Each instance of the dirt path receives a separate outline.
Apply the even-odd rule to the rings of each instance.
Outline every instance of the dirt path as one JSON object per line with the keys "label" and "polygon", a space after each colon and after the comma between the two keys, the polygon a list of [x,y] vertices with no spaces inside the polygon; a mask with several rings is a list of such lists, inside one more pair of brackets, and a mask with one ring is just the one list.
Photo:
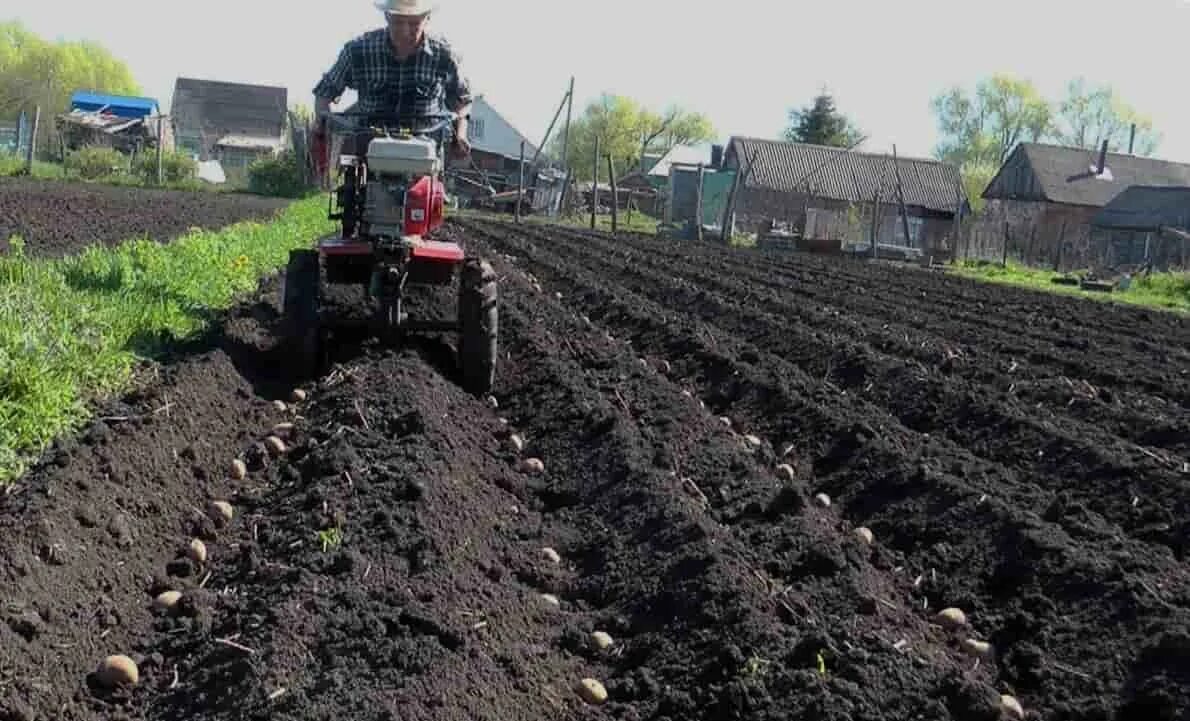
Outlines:
{"label": "dirt path", "polygon": [[[461,393],[444,349],[430,341],[400,352],[350,344],[339,347],[333,373],[303,387],[310,397],[281,411],[272,404],[291,392],[275,380],[275,284],[233,312],[206,352],[174,363],[148,390],[109,409],[80,440],[63,442],[1,502],[0,719],[596,719],[1000,719],[1000,693],[1015,694],[1034,719],[1182,719],[1190,712],[1190,574],[1185,565],[1190,475],[1186,475],[1185,326],[1154,314],[1082,305],[920,273],[796,256],[769,273],[759,257],[706,246],[670,248],[647,239],[469,221],[443,229],[493,260],[502,278],[501,365],[494,404]],[[141,682],[133,689],[108,692],[87,675],[110,653],[127,653],[140,662]],[[1088,344],[1076,352],[1059,351],[1043,330],[1049,317]],[[575,688],[584,677],[602,680],[610,699],[586,704]],[[175,613],[153,610],[153,597],[167,589],[186,591]],[[946,606],[965,610],[968,625],[948,631],[935,615]],[[226,528],[212,521],[210,499],[230,501],[236,516]],[[182,555],[193,537],[205,540],[210,557],[200,565]],[[980,660],[963,651],[966,639],[989,640],[994,653]],[[263,442],[278,422],[287,449],[274,457]],[[970,303],[983,303],[991,330],[980,335]],[[233,457],[246,460],[247,478],[232,478]],[[598,648],[594,631],[608,633],[612,646]]]}

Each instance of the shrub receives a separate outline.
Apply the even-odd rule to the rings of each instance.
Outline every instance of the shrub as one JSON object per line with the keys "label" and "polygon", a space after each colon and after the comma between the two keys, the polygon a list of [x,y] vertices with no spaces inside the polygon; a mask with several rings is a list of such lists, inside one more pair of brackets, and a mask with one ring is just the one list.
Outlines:
{"label": "shrub", "polygon": [[287,151],[274,158],[263,158],[255,161],[248,167],[248,191],[264,195],[295,198],[304,196],[309,188],[305,180],[304,170],[296,155],[291,151]]}
{"label": "shrub", "polygon": [[[196,161],[186,152],[163,152],[162,163],[162,171],[163,179],[166,184],[180,184],[196,179],[198,166]],[[146,185],[155,185],[157,181],[157,155],[155,148],[143,150],[134,163],[134,172],[137,178]]]}
{"label": "shrub", "polygon": [[64,165],[68,172],[86,180],[93,180],[125,175],[128,169],[128,158],[113,148],[94,146],[88,146],[67,155]]}

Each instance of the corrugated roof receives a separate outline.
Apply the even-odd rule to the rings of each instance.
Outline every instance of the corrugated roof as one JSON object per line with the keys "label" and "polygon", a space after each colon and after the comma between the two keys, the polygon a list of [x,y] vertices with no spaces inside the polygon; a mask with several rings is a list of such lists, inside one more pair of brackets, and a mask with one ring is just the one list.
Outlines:
{"label": "corrugated roof", "polygon": [[[1102,176],[1095,175],[1094,167],[1098,161],[1098,153],[1094,150],[1035,143],[1021,143],[1013,152],[1025,155],[1046,199],[1052,202],[1102,207],[1126,189],[1135,185],[1170,187],[1190,186],[1190,165],[1145,157],[1114,153],[1107,153],[1106,161],[1107,172]],[[1009,199],[996,191],[998,173],[983,194],[985,198]]]}
{"label": "corrugated roof", "polygon": [[[892,155],[848,151],[840,148],[746,137],[732,137],[725,155],[739,158],[738,165],[743,166],[755,153],[755,166],[747,180],[747,187],[789,192],[804,192],[806,185],[813,196],[849,202],[873,202],[878,196],[884,204],[895,200],[897,176]],[[960,178],[958,167],[935,160],[903,157],[896,159],[906,205],[942,212],[954,213],[959,204]]]}
{"label": "corrugated roof", "polygon": [[1126,189],[1093,216],[1092,226],[1125,230],[1154,230],[1160,226],[1169,226],[1177,228],[1190,228],[1190,187],[1133,186]]}
{"label": "corrugated roof", "polygon": [[287,116],[288,100],[286,87],[279,87],[178,77],[170,112],[184,126],[200,119],[204,127],[215,129],[223,133],[258,135],[278,135],[283,132]]}
{"label": "corrugated roof", "polygon": [[281,137],[269,137],[235,134],[231,134],[222,137],[216,142],[216,146],[257,149],[261,148],[278,149],[283,145]]}

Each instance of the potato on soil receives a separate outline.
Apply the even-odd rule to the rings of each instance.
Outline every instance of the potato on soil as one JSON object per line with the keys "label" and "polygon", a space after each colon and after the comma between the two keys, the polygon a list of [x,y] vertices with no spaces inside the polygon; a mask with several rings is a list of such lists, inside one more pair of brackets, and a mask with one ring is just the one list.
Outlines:
{"label": "potato on soil", "polygon": [[234,510],[230,503],[223,501],[212,501],[210,504],[210,512],[214,520],[221,525],[225,525],[231,522],[234,517]]}
{"label": "potato on soil", "polygon": [[206,545],[201,540],[196,538],[191,541],[187,550],[187,557],[200,564],[204,564],[208,557]]}
{"label": "potato on soil", "polygon": [[1017,699],[1010,695],[1005,694],[1001,696],[1000,702],[1002,711],[1006,713],[1010,718],[1017,719],[1025,719],[1025,713],[1023,708]]}
{"label": "potato on soil", "polygon": [[795,470],[793,468],[790,464],[779,464],[776,469],[776,473],[779,479],[787,482],[791,482],[795,480],[796,476]]}
{"label": "potato on soil", "polygon": [[860,527],[855,529],[854,533],[857,538],[866,545],[871,545],[874,541],[874,536],[871,530],[866,527]]}
{"label": "potato on soil", "polygon": [[540,594],[540,598],[548,604],[556,607],[560,607],[560,600],[553,594],[544,593]]}
{"label": "potato on soil", "polygon": [[519,470],[526,473],[540,473],[544,471],[544,463],[538,458],[527,458],[519,462],[518,465]]}
{"label": "potato on soil", "polygon": [[992,655],[992,648],[989,642],[969,638],[962,641],[962,647],[964,652],[974,657],[986,659]]}
{"label": "potato on soil", "polygon": [[831,499],[827,494],[823,493],[819,493],[814,496],[814,499],[817,504],[824,508],[831,506]]}
{"label": "potato on soil", "polygon": [[965,614],[961,609],[951,607],[944,609],[937,614],[935,618],[936,622],[945,628],[951,629],[960,627],[966,625],[967,621]]}
{"label": "potato on soil", "polygon": [[609,648],[613,645],[613,639],[609,634],[603,631],[596,631],[591,634],[592,643],[600,650],[605,650]]}
{"label": "potato on soil", "polygon": [[272,430],[273,435],[280,437],[292,434],[295,428],[295,424],[291,422],[283,422],[275,425]]}
{"label": "potato on soil", "polygon": [[181,592],[174,590],[170,590],[159,594],[154,600],[154,607],[162,611],[172,611],[177,605],[182,596]]}
{"label": "potato on soil", "polygon": [[589,703],[594,704],[600,704],[606,701],[608,696],[607,692],[602,683],[595,679],[589,678],[581,679],[578,689],[580,696]]}
{"label": "potato on soil", "polygon": [[288,408],[287,404],[283,401],[278,399],[278,400],[273,401],[273,407],[279,412],[287,412]]}
{"label": "potato on soil", "polygon": [[519,434],[513,433],[508,437],[508,445],[514,452],[519,453],[523,451],[525,446],[525,443],[523,439]]}
{"label": "potato on soil", "polygon": [[759,448],[763,443],[761,439],[757,436],[753,434],[748,434],[744,436],[744,440],[751,446],[755,448]]}
{"label": "potato on soil", "polygon": [[125,655],[113,655],[107,657],[100,665],[96,673],[96,678],[104,685],[110,687],[121,685],[136,685],[139,681],[139,670],[136,663],[129,657]]}
{"label": "potato on soil", "polygon": [[270,453],[274,455],[280,455],[284,453],[286,449],[285,443],[281,439],[274,435],[271,435],[265,439],[265,444]]}
{"label": "potato on soil", "polygon": [[291,394],[290,398],[292,402],[302,402],[306,400],[308,396],[306,391],[302,389],[298,388],[293,390]]}
{"label": "potato on soil", "polygon": [[235,480],[244,480],[247,475],[247,468],[246,463],[242,460],[237,458],[233,460],[231,465],[232,475]]}
{"label": "potato on soil", "polygon": [[554,564],[561,564],[561,559],[560,554],[554,549],[546,546],[541,552],[544,558]]}

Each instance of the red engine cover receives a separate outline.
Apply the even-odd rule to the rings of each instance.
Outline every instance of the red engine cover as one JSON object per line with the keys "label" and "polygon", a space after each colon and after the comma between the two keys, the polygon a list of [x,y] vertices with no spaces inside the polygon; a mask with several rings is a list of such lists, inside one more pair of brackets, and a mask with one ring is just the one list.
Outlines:
{"label": "red engine cover", "polygon": [[409,235],[425,235],[442,224],[445,193],[444,183],[429,176],[424,176],[419,179],[407,190],[405,198],[405,233]]}

